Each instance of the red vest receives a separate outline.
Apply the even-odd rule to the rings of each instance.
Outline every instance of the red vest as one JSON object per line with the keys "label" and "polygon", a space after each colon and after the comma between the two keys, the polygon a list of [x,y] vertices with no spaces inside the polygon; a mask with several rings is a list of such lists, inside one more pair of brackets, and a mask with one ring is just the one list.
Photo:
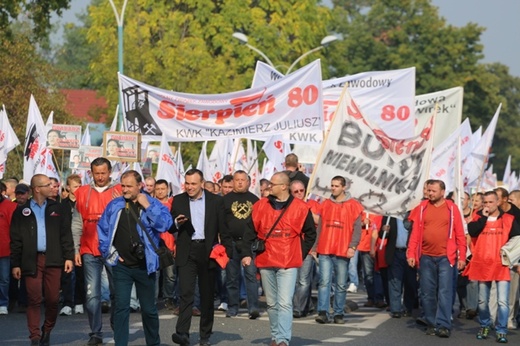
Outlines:
{"label": "red vest", "polygon": [[472,259],[464,271],[464,275],[468,275],[470,280],[483,281],[510,281],[510,272],[507,266],[502,265],[500,253],[500,248],[508,241],[511,228],[514,220],[514,216],[508,214],[504,214],[495,221],[487,221],[484,228],[478,237],[472,238]]}
{"label": "red vest", "polygon": [[12,216],[14,211],[17,207],[17,204],[7,199],[0,202],[0,257],[6,257],[10,256],[10,227]]}
{"label": "red vest", "polygon": [[321,231],[318,238],[317,253],[325,255],[334,255],[342,257],[346,257],[350,242],[352,238],[354,221],[363,213],[363,206],[353,198],[341,203],[334,202],[329,199],[322,202],[321,215]]}
{"label": "red vest", "polygon": [[[293,199],[287,210],[278,223],[266,242],[266,250],[256,257],[255,263],[258,268],[294,268],[301,267],[303,259],[301,245],[302,228],[309,212],[309,208],[306,203],[298,199]],[[255,230],[259,239],[264,239],[279,216],[282,211],[273,209],[267,198],[262,198],[253,205],[252,217]]]}
{"label": "red vest", "polygon": [[119,184],[108,188],[101,193],[100,193],[90,185],[84,185],[77,189],[75,193],[76,199],[76,208],[82,217],[83,223],[83,230],[80,242],[80,254],[90,254],[94,256],[99,256],[101,255],[98,248],[99,244],[97,229],[97,223],[109,202],[114,198],[121,194],[121,186]]}
{"label": "red vest", "polygon": [[[160,233],[160,237],[164,242],[167,248],[171,251],[175,251],[175,239],[173,235],[167,231],[165,232]],[[168,198],[167,202],[161,202],[162,204],[168,208],[168,210],[171,210],[172,203],[173,201],[173,197],[169,197],[171,198]]]}

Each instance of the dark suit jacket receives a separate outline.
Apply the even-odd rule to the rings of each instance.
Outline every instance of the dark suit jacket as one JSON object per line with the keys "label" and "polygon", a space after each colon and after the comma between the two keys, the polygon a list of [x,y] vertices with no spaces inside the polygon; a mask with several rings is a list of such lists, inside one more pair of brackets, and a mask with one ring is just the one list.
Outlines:
{"label": "dark suit jacket", "polygon": [[[385,252],[385,261],[389,267],[393,262],[396,247],[397,233],[397,222],[395,218],[391,217],[389,222],[390,230],[387,232],[386,239],[388,239]],[[385,225],[387,221],[388,216],[384,216],[382,220],[381,225]],[[382,230],[379,231],[379,237],[382,238],[383,234]],[[407,239],[407,246],[410,235],[410,231],[409,229]],[[406,224],[405,227],[406,229]]]}
{"label": "dark suit jacket", "polygon": [[[191,240],[194,229],[191,220],[189,197],[187,192],[174,196],[171,211],[173,219],[182,214],[190,219],[178,228],[173,224],[171,231],[178,232],[176,243],[176,265],[183,266],[187,264],[189,253],[191,246]],[[205,206],[205,217],[204,226],[206,255],[208,259],[214,245],[219,243],[219,232],[225,233],[225,222],[224,205],[222,197],[204,190]],[[226,239],[222,238],[222,244],[224,245],[229,256],[232,246]],[[209,264],[211,268],[216,267],[216,262],[212,260]]]}

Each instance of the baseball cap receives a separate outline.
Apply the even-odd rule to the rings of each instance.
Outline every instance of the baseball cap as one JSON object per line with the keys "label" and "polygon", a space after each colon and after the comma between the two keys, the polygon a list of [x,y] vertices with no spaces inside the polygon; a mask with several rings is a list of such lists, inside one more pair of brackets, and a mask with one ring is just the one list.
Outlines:
{"label": "baseball cap", "polygon": [[15,189],[15,193],[20,193],[24,194],[29,192],[29,188],[26,184],[20,183],[22,184],[18,184]]}

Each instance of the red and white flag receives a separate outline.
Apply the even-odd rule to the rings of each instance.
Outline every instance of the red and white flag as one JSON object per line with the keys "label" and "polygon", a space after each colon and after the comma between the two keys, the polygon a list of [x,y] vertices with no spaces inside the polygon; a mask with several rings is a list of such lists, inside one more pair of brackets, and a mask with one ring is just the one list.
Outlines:
{"label": "red and white flag", "polygon": [[2,178],[5,170],[5,161],[6,163],[8,153],[18,145],[21,144],[20,143],[8,119],[6,110],[4,105],[2,110],[0,108],[0,179]]}

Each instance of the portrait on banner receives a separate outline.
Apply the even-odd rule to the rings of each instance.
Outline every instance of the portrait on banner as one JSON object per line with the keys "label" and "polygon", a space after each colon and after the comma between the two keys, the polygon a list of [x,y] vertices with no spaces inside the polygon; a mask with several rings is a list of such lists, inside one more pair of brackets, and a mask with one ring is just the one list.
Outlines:
{"label": "portrait on banner", "polygon": [[51,149],[63,149],[68,150],[79,149],[80,145],[81,135],[81,126],[77,125],[53,124],[47,132],[47,147]]}
{"label": "portrait on banner", "polygon": [[141,144],[141,138],[139,133],[127,132],[114,132],[108,131],[104,132],[103,149],[103,156],[110,160],[128,162],[140,162]]}

